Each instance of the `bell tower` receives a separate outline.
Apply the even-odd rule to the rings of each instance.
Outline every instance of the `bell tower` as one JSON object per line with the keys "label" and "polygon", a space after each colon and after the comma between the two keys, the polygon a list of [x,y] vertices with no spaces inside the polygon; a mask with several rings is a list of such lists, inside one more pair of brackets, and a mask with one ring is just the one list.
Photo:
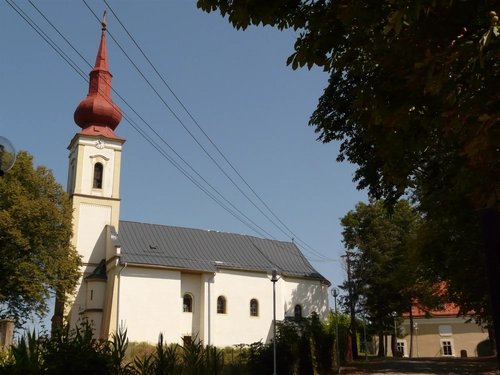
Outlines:
{"label": "bell tower", "polygon": [[118,230],[120,207],[120,176],[122,147],[125,140],[114,133],[122,117],[121,109],[111,100],[111,91],[112,76],[108,69],[108,61],[106,47],[106,22],[104,13],[101,37],[95,64],[90,74],[88,95],[77,107],[74,114],[74,121],[82,129],[72,139],[69,146],[69,164],[67,190],[73,204],[73,234],[72,243],[82,257],[82,278],[72,299],[68,304],[66,314],[72,327],[83,316],[93,320],[96,335],[102,335],[101,328],[106,303],[106,263],[107,259],[106,250],[109,246],[108,231],[111,226]]}

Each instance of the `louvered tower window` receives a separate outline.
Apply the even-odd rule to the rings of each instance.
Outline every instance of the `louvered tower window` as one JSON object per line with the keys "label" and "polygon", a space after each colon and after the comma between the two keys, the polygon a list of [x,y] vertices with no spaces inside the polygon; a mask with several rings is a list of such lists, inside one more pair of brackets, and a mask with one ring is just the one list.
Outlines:
{"label": "louvered tower window", "polygon": [[100,163],[96,163],[94,166],[94,171],[93,188],[98,189],[102,189],[103,171],[103,165]]}

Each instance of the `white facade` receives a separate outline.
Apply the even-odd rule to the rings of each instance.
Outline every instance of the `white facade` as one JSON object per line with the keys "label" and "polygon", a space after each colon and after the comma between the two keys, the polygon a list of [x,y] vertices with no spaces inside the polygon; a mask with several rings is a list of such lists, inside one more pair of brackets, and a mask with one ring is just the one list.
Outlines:
{"label": "white facade", "polygon": [[[265,273],[222,269],[218,272],[197,274],[186,272],[143,267],[127,266],[120,271],[119,286],[119,322],[125,326],[130,340],[140,342],[144,341],[154,343],[162,332],[167,343],[181,343],[184,336],[195,336],[206,344],[224,347],[239,344],[248,344],[259,341],[269,342],[273,333],[273,286]],[[327,301],[327,285],[317,280],[303,280],[283,278],[276,283],[276,320],[283,320],[286,316],[293,317],[295,305],[300,304],[303,309],[303,316],[307,317],[314,310],[323,318],[328,310]],[[183,296],[189,293],[193,299],[192,312],[183,312]],[[250,316],[250,302],[254,298],[258,303],[258,316]],[[217,300],[221,295],[225,301],[225,312],[217,312]],[[318,301],[315,307],[309,301]]]}

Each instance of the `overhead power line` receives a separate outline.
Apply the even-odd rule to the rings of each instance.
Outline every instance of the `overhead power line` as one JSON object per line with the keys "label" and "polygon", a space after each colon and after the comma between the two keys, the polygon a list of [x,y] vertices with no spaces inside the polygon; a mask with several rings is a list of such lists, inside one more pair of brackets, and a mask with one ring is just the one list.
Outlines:
{"label": "overhead power line", "polygon": [[[240,179],[272,215],[288,232],[286,232],[278,225],[264,212],[254,202],[223,169],[194,135],[179,118],[178,116],[174,114],[175,117],[188,133],[206,154],[231,182],[257,210],[263,215],[278,229],[284,234],[289,237],[294,238],[308,248],[321,257],[325,256],[315,250],[302,240],[291,230],[283,222],[265,202],[261,198],[257,193],[249,184],[226,157],[208,135],[168,84],[158,70],[150,60],[109,4],[107,0],[102,0],[115,17],[126,33],[154,71],[160,79],[191,119],[205,137]],[[129,60],[138,71],[169,110],[173,113],[171,107],[167,105],[165,101],[157,91],[127,55],[117,41],[113,38],[119,47],[125,54]]]}
{"label": "overhead power line", "polygon": [[[270,238],[276,239],[244,214],[232,204],[210,184],[171,147],[134,109],[120,94],[113,90],[118,96],[134,113],[160,140],[208,186],[240,214],[238,215],[191,175],[170,156],[165,151],[161,146],[139,126],[124,112],[124,119],[143,137],[165,158],[171,163],[192,182],[219,205],[256,233],[265,238],[264,232]],[[62,57],[84,80],[88,82],[87,74],[70,58],[63,51],[21,8],[12,1],[6,0],[9,5]],[[160,77],[162,81],[169,89],[177,100],[195,123],[224,159],[258,198],[262,201],[225,157],[201,128],[185,107],[180,101],[148,59],[120,21],[119,22],[144,56],[153,67],[155,71]],[[35,5],[29,0],[30,3],[45,20],[59,35],[82,59],[88,66],[93,67]],[[111,34],[108,29],[108,33],[142,76],[183,126],[186,127],[175,114],[142,73],[138,67],[131,60],[128,55]],[[315,261],[334,261],[311,248],[320,259],[309,259]],[[197,140],[196,140],[199,145],[217,166],[222,170],[219,164],[214,160]],[[99,19],[84,0],[84,2],[98,20]],[[224,173],[231,181],[236,186],[235,182],[223,171]],[[290,232],[290,230],[277,218],[282,225]],[[275,216],[273,212],[262,202],[271,213]],[[273,221],[259,209],[271,222]],[[251,201],[239,188],[238,189]],[[110,9],[115,16],[117,15]],[[286,233],[278,227],[284,233]]]}

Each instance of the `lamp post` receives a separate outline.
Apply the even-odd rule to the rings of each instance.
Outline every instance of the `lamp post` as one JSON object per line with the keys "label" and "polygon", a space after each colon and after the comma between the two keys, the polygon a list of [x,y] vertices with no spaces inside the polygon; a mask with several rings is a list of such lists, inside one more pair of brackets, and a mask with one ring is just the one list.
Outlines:
{"label": "lamp post", "polygon": [[396,322],[397,312],[394,311],[390,314],[393,316],[394,320],[394,351],[393,351],[395,358],[397,355],[397,331]]}
{"label": "lamp post", "polygon": [[268,276],[270,280],[273,284],[273,367],[273,375],[277,375],[276,366],[276,283],[280,277],[280,272],[277,268],[273,268],[268,271]]}
{"label": "lamp post", "polygon": [[363,318],[364,336],[364,344],[365,360],[368,360],[368,354],[367,356],[368,348],[366,332],[366,321],[365,316],[363,313]]}
{"label": "lamp post", "polygon": [[418,341],[418,323],[415,322],[414,325],[413,325],[416,337],[416,344],[417,354],[417,358],[419,358],[419,354]]}
{"label": "lamp post", "polygon": [[340,374],[340,355],[339,346],[338,325],[338,317],[337,304],[336,300],[340,291],[336,288],[332,288],[331,293],[334,299],[335,314],[336,316],[335,320],[336,324],[336,341],[337,361],[337,373]]}

